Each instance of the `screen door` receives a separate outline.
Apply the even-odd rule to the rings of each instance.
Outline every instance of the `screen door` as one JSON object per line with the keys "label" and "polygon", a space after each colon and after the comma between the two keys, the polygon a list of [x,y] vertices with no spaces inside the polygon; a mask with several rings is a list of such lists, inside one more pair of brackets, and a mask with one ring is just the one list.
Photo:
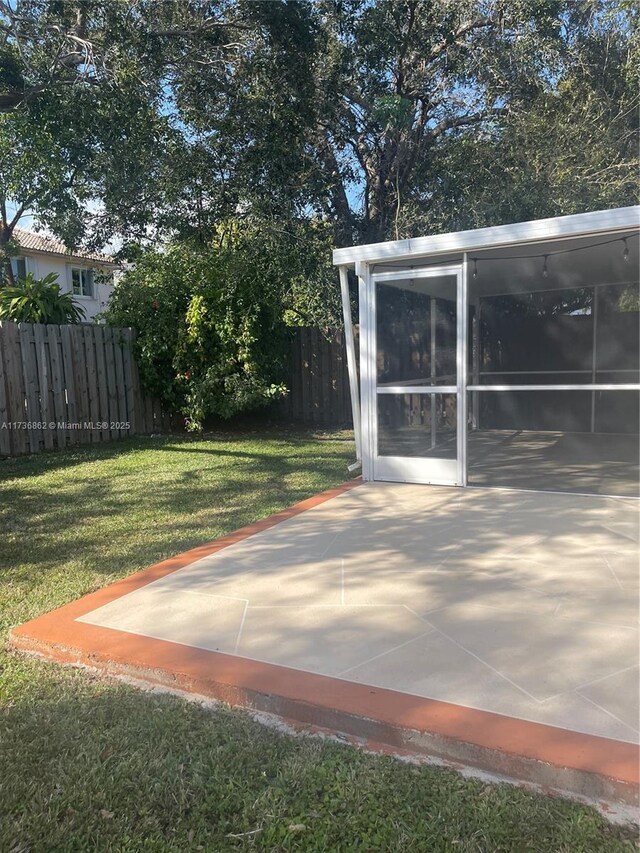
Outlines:
{"label": "screen door", "polygon": [[374,363],[372,373],[375,384],[372,439],[374,479],[379,480],[455,485],[465,485],[464,449],[466,418],[466,403],[464,391],[464,302],[462,298],[462,272],[459,266],[425,268],[408,272],[381,273],[373,276],[373,297]]}

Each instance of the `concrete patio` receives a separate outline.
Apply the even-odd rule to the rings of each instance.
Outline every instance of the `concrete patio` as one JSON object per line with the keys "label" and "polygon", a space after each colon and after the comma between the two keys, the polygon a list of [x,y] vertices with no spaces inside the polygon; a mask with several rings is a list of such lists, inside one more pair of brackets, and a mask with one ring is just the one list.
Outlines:
{"label": "concrete patio", "polygon": [[[303,679],[306,701],[324,703],[327,690],[370,688],[367,716],[376,717],[375,692],[414,708],[419,698],[490,715],[497,743],[515,719],[554,728],[558,734],[606,739],[604,752],[638,743],[638,502],[626,499],[374,483],[357,486],[257,527],[214,548],[206,546],[134,578],[61,609],[66,635],[49,614],[13,632],[17,645],[50,653],[52,649],[76,649],[75,659],[99,658],[139,665],[135,651],[144,637],[159,642],[145,650],[145,666],[166,670],[175,651],[186,668],[202,653],[203,678],[223,660],[227,680],[249,672],[276,693],[279,672],[295,694],[296,678]],[[526,740],[536,732],[552,732],[539,726],[527,731]]]}

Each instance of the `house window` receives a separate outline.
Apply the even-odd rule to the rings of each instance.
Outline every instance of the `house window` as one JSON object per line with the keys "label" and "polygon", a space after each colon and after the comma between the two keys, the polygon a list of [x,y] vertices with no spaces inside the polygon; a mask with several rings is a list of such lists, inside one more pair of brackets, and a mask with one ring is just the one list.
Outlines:
{"label": "house window", "polygon": [[12,257],[11,260],[11,265],[14,279],[22,279],[26,278],[27,273],[26,260],[24,257]]}
{"label": "house window", "polygon": [[93,294],[93,270],[80,268],[71,268],[72,284],[72,290],[74,295],[91,297]]}

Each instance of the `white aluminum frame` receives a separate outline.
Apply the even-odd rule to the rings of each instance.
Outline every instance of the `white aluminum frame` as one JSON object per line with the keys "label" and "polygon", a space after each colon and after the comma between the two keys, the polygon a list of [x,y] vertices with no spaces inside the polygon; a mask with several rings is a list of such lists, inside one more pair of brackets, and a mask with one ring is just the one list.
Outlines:
{"label": "white aluminum frame", "polygon": [[[366,369],[361,374],[363,409],[362,422],[364,426],[362,439],[363,457],[363,478],[368,479],[448,485],[466,485],[466,479],[466,341],[466,286],[465,261],[461,263],[371,274],[369,266],[361,279],[361,325],[360,329],[361,349],[361,367],[367,361]],[[456,385],[418,384],[378,385],[376,376],[377,354],[376,321],[376,284],[407,279],[441,278],[446,276],[453,277],[456,282]],[[377,452],[378,438],[377,395],[398,395],[407,393],[432,395],[443,394],[456,394],[457,457],[453,460],[427,457],[379,456]],[[432,384],[435,379],[432,365]]]}
{"label": "white aluminum frame", "polygon": [[[599,391],[640,391],[640,383],[596,383],[595,360],[589,371],[528,371],[539,373],[591,373],[590,384],[530,385],[480,385],[480,377],[491,375],[480,370],[474,358],[470,385],[467,376],[468,354],[468,252],[562,240],[618,234],[637,230],[640,220],[640,206],[636,206],[441,235],[337,249],[333,253],[334,264],[340,266],[347,348],[353,347],[352,318],[347,316],[344,281],[349,267],[354,267],[359,284],[360,324],[360,399],[358,408],[355,360],[347,355],[357,444],[361,452],[363,479],[399,479],[409,482],[424,482],[467,485],[468,392],[472,392],[472,429],[476,429],[479,409],[479,392],[587,391],[592,393],[591,432],[595,429],[594,413],[595,393]],[[437,276],[457,275],[457,379],[455,385],[435,385],[436,378],[432,372],[431,385],[376,385],[375,282]],[[432,463],[432,472],[437,469],[432,458],[377,457],[377,395],[401,393],[436,395],[440,393],[457,394],[457,454],[455,478],[450,477],[452,466],[446,466],[450,476],[424,478],[423,463]],[[397,460],[395,477],[380,476],[380,459]],[[388,268],[373,272],[375,266],[394,261],[415,262],[420,267]],[[462,263],[438,263],[438,256],[462,256]],[[606,283],[592,285],[596,290],[594,312],[597,316],[598,289]],[[477,329],[472,346],[477,347]],[[479,327],[479,298],[476,307]]]}
{"label": "white aluminum frame", "polygon": [[359,289],[359,354],[360,376],[360,404],[361,408],[360,425],[361,433],[362,477],[364,481],[373,480],[373,468],[370,412],[371,408],[370,397],[372,360],[370,352],[369,315],[370,304],[369,293],[371,276],[369,266],[357,261],[355,268]]}
{"label": "white aluminum frame", "polygon": [[467,385],[467,391],[480,392],[491,391],[495,392],[514,391],[577,391],[579,390],[587,392],[596,391],[631,391],[636,390],[640,391],[640,384],[631,383],[605,384],[583,384],[531,385]]}
{"label": "white aluminum frame", "polygon": [[502,248],[515,245],[578,237],[586,237],[600,234],[633,231],[640,225],[640,205],[571,215],[431,236],[335,249],[333,253],[334,265],[352,265],[357,262],[372,264],[404,259],[424,259],[442,254],[458,254],[490,248]]}
{"label": "white aluminum frame", "polygon": [[356,456],[357,463],[362,461],[361,451],[360,401],[359,396],[353,327],[348,279],[348,271],[346,267],[340,267],[339,272],[343,312],[345,343],[350,390],[350,394],[354,432]]}

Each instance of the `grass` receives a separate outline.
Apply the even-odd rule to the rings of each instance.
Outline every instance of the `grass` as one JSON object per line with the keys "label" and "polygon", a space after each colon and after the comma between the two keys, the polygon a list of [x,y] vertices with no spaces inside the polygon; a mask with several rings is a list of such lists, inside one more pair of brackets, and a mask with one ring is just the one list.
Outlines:
{"label": "grass", "polygon": [[[222,707],[210,710],[174,697],[152,694],[4,650],[0,662],[0,851],[332,851],[554,851],[558,853],[636,850],[632,829],[610,826],[592,809],[507,786],[486,785],[440,769],[407,765],[385,757],[374,757],[338,744],[285,736],[259,725],[246,714]],[[353,448],[342,437],[248,433],[195,443],[177,439],[138,439],[100,447],[0,461],[0,608],[2,631],[138,569],[227,532],[345,479]]]}

